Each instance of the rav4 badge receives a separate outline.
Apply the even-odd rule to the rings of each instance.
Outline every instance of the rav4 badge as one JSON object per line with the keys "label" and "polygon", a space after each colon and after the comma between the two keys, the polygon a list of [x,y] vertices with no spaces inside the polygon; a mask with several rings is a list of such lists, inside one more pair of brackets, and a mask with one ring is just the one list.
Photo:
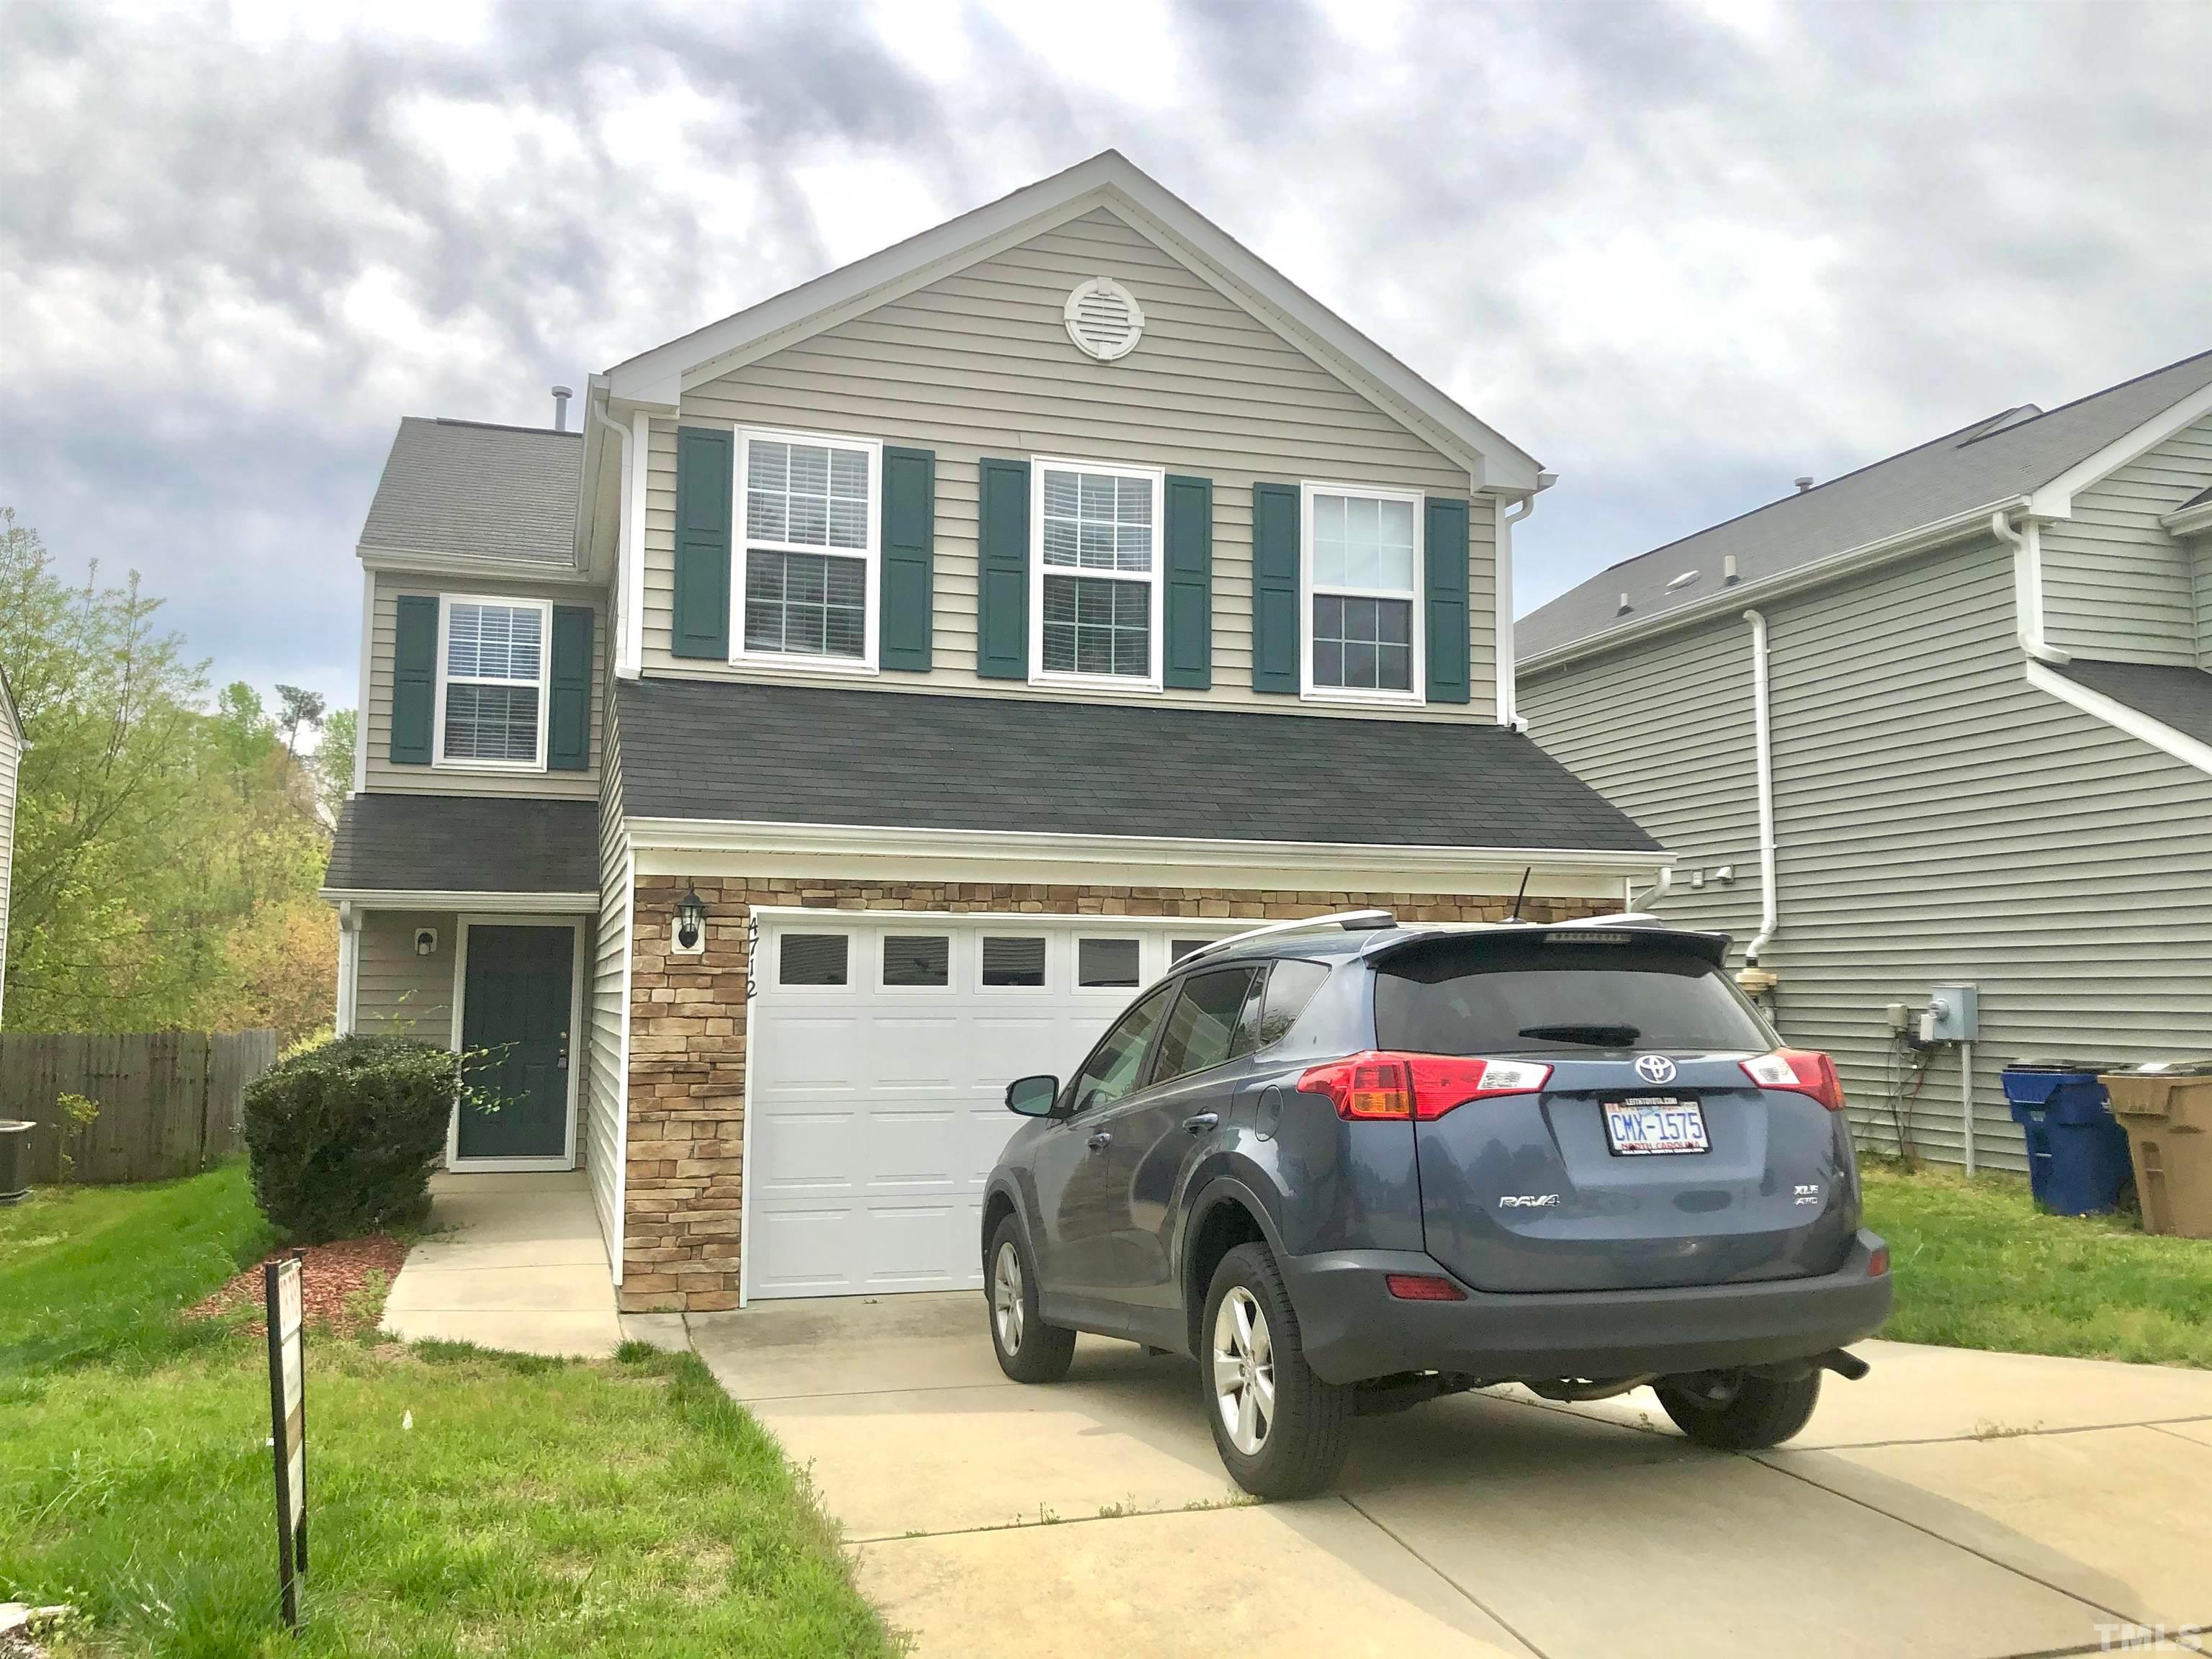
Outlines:
{"label": "rav4 badge", "polygon": [[1549,1193],[1538,1194],[1508,1194],[1500,1196],[1498,1202],[1500,1207],[1545,1207],[1559,1206],[1561,1200],[1559,1193]]}

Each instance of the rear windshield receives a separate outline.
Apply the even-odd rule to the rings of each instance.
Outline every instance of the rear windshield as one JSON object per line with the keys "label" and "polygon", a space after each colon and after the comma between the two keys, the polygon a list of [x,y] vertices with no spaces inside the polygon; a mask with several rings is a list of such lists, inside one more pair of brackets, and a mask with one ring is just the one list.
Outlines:
{"label": "rear windshield", "polygon": [[1731,983],[1707,961],[1683,952],[1643,945],[1547,945],[1530,939],[1454,941],[1379,966],[1375,1004],[1378,1041],[1384,1049],[1455,1054],[1595,1054],[1620,1050],[1764,1050],[1771,1041]]}

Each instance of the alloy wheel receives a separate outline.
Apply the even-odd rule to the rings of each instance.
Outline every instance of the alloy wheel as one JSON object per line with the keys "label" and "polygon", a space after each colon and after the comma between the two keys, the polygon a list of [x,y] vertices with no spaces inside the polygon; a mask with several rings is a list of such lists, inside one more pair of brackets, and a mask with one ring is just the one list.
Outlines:
{"label": "alloy wheel", "polygon": [[1211,1346],[1213,1384],[1222,1423],[1233,1446],[1246,1456],[1256,1455],[1267,1442],[1275,1413],[1275,1370],[1271,1336],[1264,1310],[1249,1289],[1239,1284],[1229,1288],[1216,1314]]}
{"label": "alloy wheel", "polygon": [[1017,1250],[1011,1241],[1001,1243],[994,1267],[992,1298],[994,1321],[1002,1351],[1010,1356],[1020,1352],[1024,1321],[1022,1269]]}

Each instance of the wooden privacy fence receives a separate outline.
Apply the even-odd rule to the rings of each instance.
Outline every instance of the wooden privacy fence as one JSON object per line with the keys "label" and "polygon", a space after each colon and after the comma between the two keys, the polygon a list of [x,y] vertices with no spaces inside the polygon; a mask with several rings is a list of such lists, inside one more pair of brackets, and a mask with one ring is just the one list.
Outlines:
{"label": "wooden privacy fence", "polygon": [[[265,1030],[234,1033],[0,1034],[0,1119],[28,1120],[41,1126],[29,1136],[28,1176],[34,1184],[63,1179],[64,1152],[69,1158],[68,1178],[88,1183],[119,1183],[193,1175],[240,1147],[238,1131],[245,1086],[276,1064],[277,1034]],[[98,1106],[97,1117],[80,1125],[60,1103],[63,1096],[81,1096]]]}

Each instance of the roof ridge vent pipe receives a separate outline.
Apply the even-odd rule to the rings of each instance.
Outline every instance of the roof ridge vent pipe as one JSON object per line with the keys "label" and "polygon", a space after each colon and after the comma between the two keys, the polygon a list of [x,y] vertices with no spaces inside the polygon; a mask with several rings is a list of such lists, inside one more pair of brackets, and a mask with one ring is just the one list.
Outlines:
{"label": "roof ridge vent pipe", "polygon": [[1762,900],[1760,928],[1746,950],[1746,975],[1759,968],[1761,953],[1779,924],[1773,796],[1767,621],[1759,611],[1747,608],[1742,614],[1752,627],[1752,662],[1754,708],[1754,744]]}
{"label": "roof ridge vent pipe", "polygon": [[1793,481],[1796,492],[1802,494],[1808,492],[1814,487],[1816,480],[1811,474],[1795,477]]}
{"label": "roof ridge vent pipe", "polygon": [[1734,586],[1740,580],[1736,556],[1731,554],[1723,556],[1723,586]]}
{"label": "roof ridge vent pipe", "polygon": [[555,385],[550,389],[555,405],[555,431],[565,433],[568,429],[566,424],[568,404],[574,394],[573,388],[564,385]]}
{"label": "roof ridge vent pipe", "polygon": [[1616,615],[1628,615],[1633,609],[1628,592],[1624,590],[1620,596],[1620,600]]}
{"label": "roof ridge vent pipe", "polygon": [[2062,665],[2071,660],[2070,653],[2050,645],[2045,635],[2039,520],[2023,514],[2021,526],[2014,526],[2005,509],[1992,512],[1990,526],[1994,536],[2013,547],[2017,641],[2024,653],[2033,660]]}

